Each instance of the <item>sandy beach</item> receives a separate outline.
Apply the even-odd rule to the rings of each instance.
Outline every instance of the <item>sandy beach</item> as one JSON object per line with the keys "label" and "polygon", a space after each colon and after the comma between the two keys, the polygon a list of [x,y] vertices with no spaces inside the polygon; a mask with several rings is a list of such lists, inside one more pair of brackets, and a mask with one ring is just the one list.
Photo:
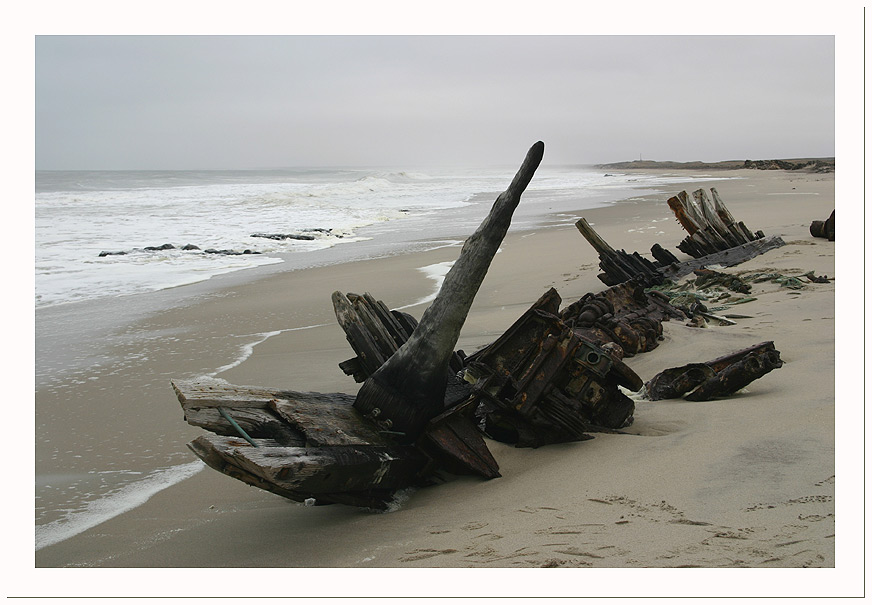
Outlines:
{"label": "sandy beach", "polygon": [[[221,585],[220,570],[166,573],[160,583],[140,582],[135,595],[313,595],[420,594],[412,573],[385,577],[384,570],[399,568],[571,568],[600,568],[607,575],[547,577],[499,575],[496,587],[466,576],[425,589],[427,594],[599,595],[710,594],[834,594],[835,572],[860,565],[849,552],[862,537],[851,519],[862,510],[852,486],[849,497],[840,495],[854,477],[842,476],[836,490],[836,280],[792,290],[770,282],[756,284],[735,325],[692,327],[676,321],[664,323],[664,339],[656,350],[624,360],[644,381],[664,369],[713,358],[772,339],[785,364],[728,399],[706,402],[638,400],[631,434],[596,434],[594,440],[528,449],[487,441],[503,473],[500,479],[460,478],[442,485],[411,491],[396,511],[378,514],[340,505],[307,507],[246,485],[207,468],[154,494],[145,502],[73,536],[35,550],[34,581],[54,572],[43,568],[133,568],[137,579],[145,568],[354,568],[340,585],[326,573],[284,572],[292,582],[241,581]],[[353,355],[329,303],[332,291],[368,293],[419,318],[435,283],[421,268],[455,260],[459,245],[431,251],[277,274],[185,298],[186,288],[177,288],[179,303],[136,324],[137,334],[148,334],[151,354],[118,372],[59,389],[37,390],[37,413],[62,397],[67,404],[54,411],[72,430],[53,437],[53,449],[75,451],[92,429],[80,425],[75,409],[86,402],[91,414],[130,414],[130,427],[121,434],[103,434],[87,444],[109,455],[118,440],[148,445],[159,434],[162,448],[178,450],[178,464],[197,460],[183,445],[201,433],[185,423],[169,381],[211,373],[231,383],[311,391],[356,393],[357,385],[336,366]],[[706,173],[719,180],[681,185],[581,213],[612,246],[646,254],[655,242],[686,259],[675,247],[685,236],[665,201],[681,190],[715,186],[735,217],[753,229],[780,236],[788,244],[725,272],[737,274],[750,271],[836,276],[835,243],[809,235],[809,223],[827,218],[835,206],[835,173],[731,170]],[[456,346],[470,353],[496,339],[549,287],[557,288],[565,306],[589,292],[603,291],[595,252],[573,226],[510,233],[494,260]],[[721,576],[719,585],[697,584],[699,578],[641,576],[630,584],[614,568],[792,568],[790,575],[756,575],[740,582]],[[95,588],[84,578],[67,576],[67,586],[44,585],[51,595],[128,593],[129,585]],[[238,344],[260,333],[265,336],[239,364]],[[838,392],[842,406],[862,406],[845,392]],[[201,572],[206,581],[187,584]],[[360,568],[383,568],[366,576]],[[826,568],[799,575],[800,568]]]}

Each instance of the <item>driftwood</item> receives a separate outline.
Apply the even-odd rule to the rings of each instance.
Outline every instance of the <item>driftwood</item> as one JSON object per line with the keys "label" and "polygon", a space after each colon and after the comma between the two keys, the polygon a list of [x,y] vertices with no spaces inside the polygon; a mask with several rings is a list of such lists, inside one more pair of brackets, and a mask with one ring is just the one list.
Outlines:
{"label": "driftwood", "polygon": [[771,371],[782,366],[780,352],[776,350],[772,342],[768,341],[704,363],[694,363],[679,367],[668,369],[658,374],[645,384],[648,397],[651,401],[684,397],[691,401],[705,401],[732,394]]}
{"label": "driftwood", "polygon": [[835,213],[834,209],[829,218],[825,221],[813,221],[810,226],[810,234],[815,237],[825,238],[831,241],[835,241]]}

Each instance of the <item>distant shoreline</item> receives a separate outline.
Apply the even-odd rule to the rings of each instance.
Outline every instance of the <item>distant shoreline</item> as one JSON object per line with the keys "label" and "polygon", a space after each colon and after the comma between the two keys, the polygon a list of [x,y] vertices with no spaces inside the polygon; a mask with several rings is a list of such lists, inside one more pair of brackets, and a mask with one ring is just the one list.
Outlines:
{"label": "distant shoreline", "polygon": [[825,158],[770,159],[766,160],[729,160],[717,162],[702,162],[698,161],[686,162],[639,160],[594,165],[599,169],[685,169],[696,170],[700,169],[719,170],[753,169],[768,170],[803,170],[815,172],[831,172],[835,170],[835,157]]}

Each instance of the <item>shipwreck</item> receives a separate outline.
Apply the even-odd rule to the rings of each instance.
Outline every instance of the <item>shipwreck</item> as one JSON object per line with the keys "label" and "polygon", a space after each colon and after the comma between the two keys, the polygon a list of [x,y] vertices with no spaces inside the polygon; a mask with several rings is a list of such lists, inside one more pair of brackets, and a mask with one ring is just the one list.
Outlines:
{"label": "shipwreck", "polygon": [[671,304],[669,297],[653,287],[713,264],[734,265],[785,243],[735,221],[713,188],[713,202],[704,192],[670,198],[670,205],[689,237],[677,247],[693,258],[682,261],[658,245],[651,251],[655,261],[611,247],[582,218],[576,226],[599,254],[605,291],[588,294],[562,308],[558,291],[550,288],[496,341],[469,356],[455,348],[462,326],[492,260],[508,230],[513,213],[544,155],[544,143],[532,145],[511,184],[496,200],[480,227],[466,242],[434,301],[418,320],[406,313],[391,309],[370,294],[333,293],[333,311],[355,355],[339,367],[361,385],[356,395],[236,386],[217,380],[175,380],[171,382],[189,424],[208,430],[188,446],[207,465],[235,479],[295,501],[319,505],[338,503],[380,510],[387,509],[399,489],[436,484],[447,474],[473,474],[489,480],[500,476],[499,465],[487,447],[485,437],[527,448],[588,439],[596,432],[619,432],[633,422],[634,400],[627,395],[645,389],[651,400],[674,397],[702,400],[729,395],[782,364],[773,342],[765,343],[707,362],[670,369],[645,382],[622,360],[655,349],[661,341],[664,321],[692,319],[694,311]]}

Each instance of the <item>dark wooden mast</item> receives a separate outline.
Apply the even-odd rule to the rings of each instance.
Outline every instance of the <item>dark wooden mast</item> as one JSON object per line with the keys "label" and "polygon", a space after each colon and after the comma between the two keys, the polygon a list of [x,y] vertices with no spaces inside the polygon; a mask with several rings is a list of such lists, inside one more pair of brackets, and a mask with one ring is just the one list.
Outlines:
{"label": "dark wooden mast", "polygon": [[539,141],[530,148],[524,161],[507,190],[498,196],[490,212],[476,231],[465,243],[457,260],[447,275],[436,298],[424,313],[409,340],[363,383],[353,406],[382,428],[396,433],[399,441],[410,443],[420,435],[428,421],[443,411],[448,363],[474,298],[502,241],[508,231],[513,213],[543,156],[545,143]]}

